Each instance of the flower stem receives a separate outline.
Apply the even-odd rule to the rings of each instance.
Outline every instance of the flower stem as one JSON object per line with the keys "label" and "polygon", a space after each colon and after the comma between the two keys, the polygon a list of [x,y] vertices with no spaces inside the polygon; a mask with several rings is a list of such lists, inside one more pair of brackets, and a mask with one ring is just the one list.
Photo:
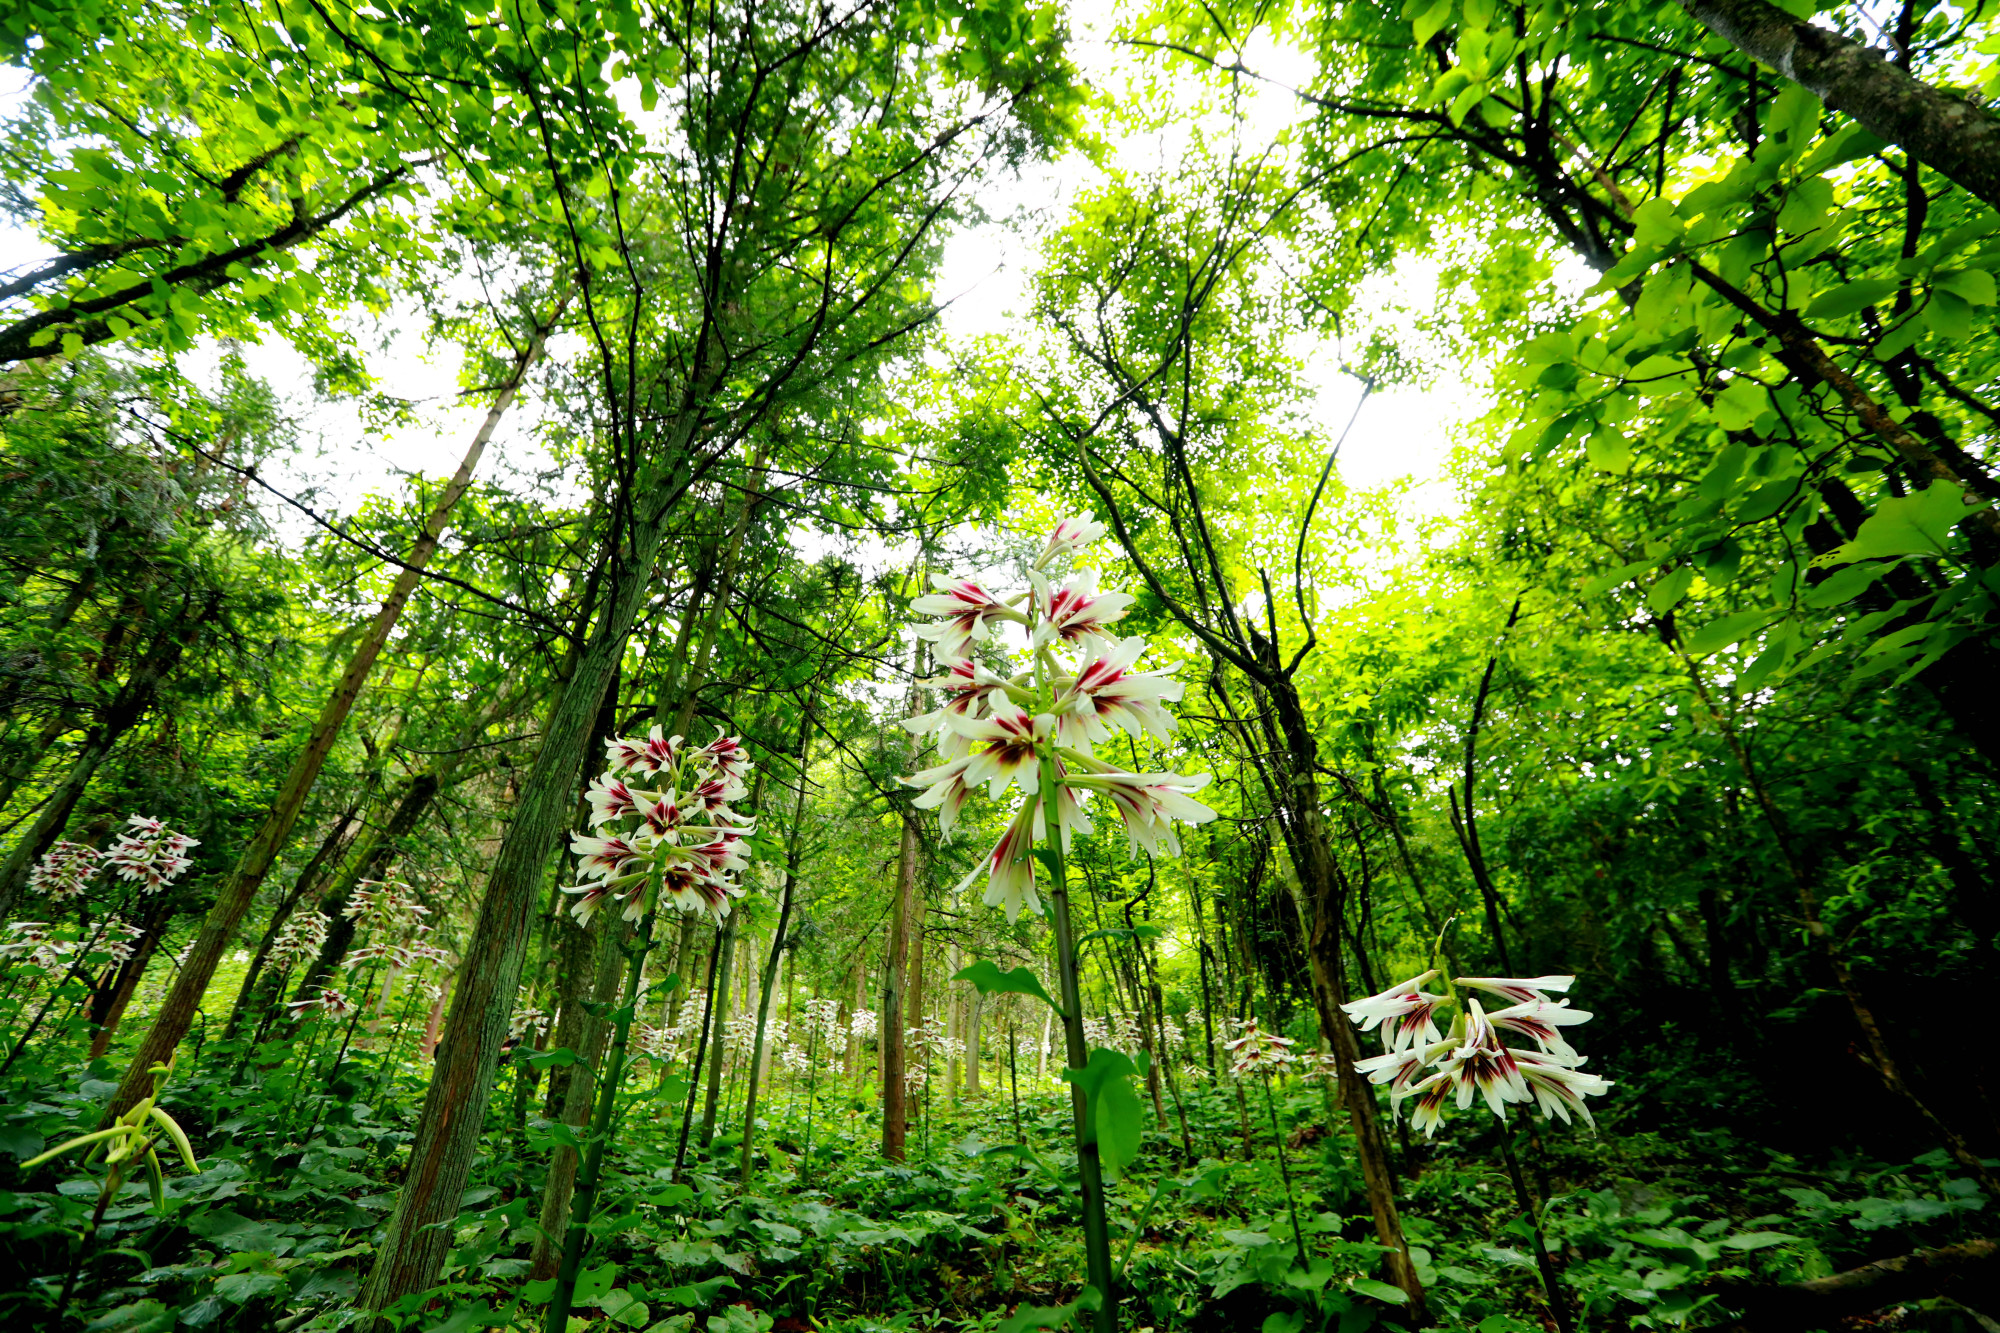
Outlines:
{"label": "flower stem", "polygon": [[[1083,1026],[1076,951],[1069,907],[1061,828],[1057,813],[1057,785],[1054,758],[1045,752],[1040,761],[1050,885],[1050,903],[1057,948],[1057,968],[1068,1068],[1081,1071],[1089,1061]],[[1081,1084],[1072,1082],[1071,1094],[1082,1194],[1082,1218],[1088,1279],[1101,1298],[1092,1323],[1096,1333],[1116,1333],[1118,1323],[1099,1146],[1090,1130],[1086,1100]]]}
{"label": "flower stem", "polygon": [[1527,1188],[1513,1148],[1511,1130],[1503,1114],[1499,1119],[1500,1137],[1503,1159],[1518,1202],[1531,1224],[1535,1254],[1539,1272],[1547,1297],[1551,1314],[1560,1333],[1573,1333],[1573,1328],[1552,1259],[1548,1252],[1539,1209]]}
{"label": "flower stem", "polygon": [[1274,1148],[1281,1170],[1299,1263],[1302,1271],[1310,1267],[1301,1229],[1292,1179],[1289,1170],[1284,1138],[1275,1108],[1275,1101],[1270,1084],[1270,1076],[1267,1071],[1262,1077],[1267,1107],[1274,1134]]}

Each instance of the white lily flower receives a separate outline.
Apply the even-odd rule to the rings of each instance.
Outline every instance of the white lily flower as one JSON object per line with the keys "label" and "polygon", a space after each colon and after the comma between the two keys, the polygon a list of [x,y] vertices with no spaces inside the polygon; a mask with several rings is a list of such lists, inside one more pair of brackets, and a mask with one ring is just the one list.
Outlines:
{"label": "white lily flower", "polygon": [[1475,988],[1499,995],[1518,1004],[1536,1000],[1546,1000],[1548,992],[1561,993],[1566,991],[1576,978],[1572,975],[1555,975],[1527,979],[1462,977],[1453,979],[1456,984]]}
{"label": "white lily flower", "polygon": [[1533,1039],[1545,1050],[1573,1056],[1574,1050],[1560,1032],[1561,1027],[1578,1025],[1589,1021],[1594,1015],[1590,1012],[1570,1008],[1567,1001],[1553,1002],[1537,999],[1496,1011],[1488,1017],[1494,1027],[1520,1033]]}
{"label": "white lily flower", "polygon": [[965,775],[973,757],[968,754],[900,779],[906,785],[926,789],[911,802],[917,808],[939,810],[940,835],[949,840],[962,809],[971,792]]}
{"label": "white lily flower", "polygon": [[1055,721],[1047,713],[1030,717],[1025,711],[1013,707],[984,719],[948,719],[948,726],[972,743],[973,752],[964,774],[967,785],[986,784],[989,797],[997,800],[1011,784],[1018,784],[1025,795],[1035,796],[1040,783],[1040,759],[1038,746],[1047,744],[1053,736]]}
{"label": "white lily flower", "polygon": [[1501,1043],[1476,999],[1469,999],[1462,1044],[1452,1050],[1440,1066],[1440,1072],[1450,1077],[1455,1085],[1459,1110],[1469,1109],[1475,1095],[1482,1096],[1494,1115],[1503,1116],[1506,1103],[1529,1101],[1530,1097],[1513,1050]]}
{"label": "white lily flower", "polygon": [[959,884],[954,892],[963,892],[982,872],[987,875],[988,885],[981,899],[986,905],[1003,907],[1010,923],[1016,921],[1024,904],[1031,912],[1040,913],[1040,901],[1036,888],[1033,860],[1034,828],[1040,804],[1039,798],[1031,796],[1016,815],[992,850]]}
{"label": "white lily flower", "polygon": [[931,581],[935,592],[912,599],[908,607],[914,614],[942,617],[931,624],[918,626],[915,632],[920,637],[937,643],[942,654],[954,658],[969,656],[969,645],[974,640],[985,642],[991,638],[990,622],[998,620],[1023,620],[1021,616],[972,580],[951,580],[933,574]]}
{"label": "white lily flower", "polygon": [[1594,1120],[1583,1100],[1585,1096],[1602,1095],[1613,1085],[1612,1081],[1577,1069],[1585,1057],[1567,1057],[1523,1050],[1517,1052],[1520,1075],[1545,1119],[1552,1114],[1569,1123],[1572,1109],[1594,1129]]}
{"label": "white lily flower", "polygon": [[1161,703],[1180,701],[1184,693],[1184,683],[1167,674],[1130,671],[1146,647],[1145,639],[1136,636],[1112,643],[1093,636],[1084,639],[1085,657],[1076,677],[1061,691],[1056,702],[1061,743],[1083,747],[1112,739],[1115,727],[1136,739],[1144,735],[1165,743],[1177,726],[1174,717]]}
{"label": "white lily flower", "polygon": [[1385,1046],[1391,1051],[1399,1051],[1415,1042],[1437,1042],[1440,1035],[1433,1019],[1437,1006],[1445,1002],[1447,997],[1421,991],[1421,984],[1438,974],[1434,968],[1377,995],[1342,1004],[1340,1008],[1361,1031],[1370,1031],[1381,1025]]}
{"label": "white lily flower", "polygon": [[1029,571],[1039,613],[1031,644],[1038,647],[1058,639],[1073,641],[1102,632],[1103,627],[1121,618],[1136,600],[1128,594],[1097,591],[1097,571],[1088,568],[1060,587],[1051,586],[1050,581],[1035,571]]}
{"label": "white lily flower", "polygon": [[1079,516],[1061,520],[1050,534],[1041,553],[1034,562],[1034,569],[1045,569],[1061,558],[1071,555],[1078,549],[1099,540],[1107,530],[1104,524]]}

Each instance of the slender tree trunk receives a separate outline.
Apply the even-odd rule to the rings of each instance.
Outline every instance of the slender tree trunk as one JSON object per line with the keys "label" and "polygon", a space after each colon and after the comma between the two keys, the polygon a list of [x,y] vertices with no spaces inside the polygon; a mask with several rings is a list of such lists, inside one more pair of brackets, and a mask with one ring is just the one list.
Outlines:
{"label": "slender tree trunk", "polygon": [[[410,1158],[411,1166],[358,1304],[373,1312],[433,1284],[452,1246],[452,1227],[471,1168],[520,981],[546,868],[561,839],[601,698],[624,655],[627,639],[650,591],[654,566],[663,536],[663,514],[634,523],[603,617],[542,729],[541,744],[492,866],[472,933],[468,942]],[[684,449],[692,435],[691,420],[662,445],[670,456]]]}
{"label": "slender tree trunk", "polygon": [[347,835],[362,807],[358,803],[350,806],[333,824],[313,856],[300,871],[291,888],[273,912],[244,977],[223,1033],[224,1040],[232,1038],[253,1006],[253,999],[276,940],[298,905],[317,889],[327,863],[345,849]]}
{"label": "slender tree trunk", "polygon": [[[565,912],[558,928],[563,932],[562,959],[563,974],[562,1003],[552,1049],[569,1048],[577,1053],[576,1064],[551,1070],[548,1114],[577,1131],[590,1122],[598,1091],[591,1071],[599,1070],[610,1033],[610,1023],[589,1013],[585,1006],[606,1004],[616,997],[623,959],[616,942],[622,923],[614,912],[599,912],[588,929],[578,928]],[[538,1232],[531,1251],[531,1281],[556,1276],[581,1157],[574,1148],[556,1146],[542,1194]]]}
{"label": "slender tree trunk", "polygon": [[[149,713],[160,684],[172,672],[200,631],[221,610],[221,593],[209,592],[200,611],[184,604],[181,615],[154,637],[149,652],[134,669],[86,737],[60,782],[45,800],[35,820],[0,864],[0,922],[12,917],[34,865],[59,839],[92,778],[118,741]],[[149,1091],[151,1075],[141,1075]]]}
{"label": "slender tree trunk", "polygon": [[[794,888],[801,859],[803,818],[809,784],[810,744],[813,722],[813,700],[809,695],[802,708],[798,754],[798,786],[787,843],[780,908],[759,996],[755,1042],[747,1091],[740,1171],[741,1187],[747,1190],[751,1180],[757,1104],[773,985],[785,948],[794,898]],[[817,681],[807,683],[810,691]]]}
{"label": "slender tree trunk", "polygon": [[108,985],[92,997],[90,1018],[94,1031],[87,1059],[95,1060],[106,1053],[128,1006],[173,917],[173,912],[166,901],[156,898],[150,906],[143,923],[143,935],[131,955],[116,970]]}
{"label": "slender tree trunk", "polygon": [[906,1077],[903,1014],[910,932],[916,911],[919,846],[914,811],[904,810],[894,904],[884,960],[884,983],[877,1037],[883,1111],[882,1155],[893,1161],[905,1160],[907,1132]]}
{"label": "slender tree trunk", "polygon": [[222,888],[173,987],[104,1114],[107,1123],[150,1093],[152,1064],[168,1062],[190,1025],[230,940],[285,844],[327,757],[402,612],[439,545],[453,508],[469,487],[480,457],[567,300],[564,296],[548,323],[535,330],[455,473],[439,497],[390,592],[351,657],[338,684],[324,704],[302,750],[293,763],[264,820]]}
{"label": "slender tree trunk", "polygon": [[720,969],[714,983],[714,999],[709,1027],[709,1054],[701,1125],[697,1143],[706,1149],[714,1138],[717,1126],[725,1060],[727,1056],[726,1039],[732,996],[732,972],[738,947],[740,914],[732,912],[723,928],[719,945]]}
{"label": "slender tree trunk", "polygon": [[[307,998],[330,978],[345,958],[356,936],[356,921],[345,913],[356,889],[366,882],[379,881],[401,853],[404,840],[413,832],[441,789],[442,775],[436,771],[417,774],[410,779],[387,823],[365,831],[323,908],[329,919],[326,935],[314,960],[301,972],[293,992],[295,1001]],[[296,1025],[296,1019],[280,1029],[289,1033]]]}

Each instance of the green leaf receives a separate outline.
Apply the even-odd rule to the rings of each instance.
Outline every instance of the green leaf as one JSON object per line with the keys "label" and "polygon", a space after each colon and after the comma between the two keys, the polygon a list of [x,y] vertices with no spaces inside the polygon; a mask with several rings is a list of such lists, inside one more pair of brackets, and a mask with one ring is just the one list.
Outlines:
{"label": "green leaf", "polygon": [[1062,1077],[1079,1087],[1086,1097],[1086,1124],[1106,1170],[1115,1178],[1138,1156],[1143,1132],[1143,1107],[1130,1081],[1137,1071],[1130,1058],[1118,1052],[1096,1047],[1083,1069],[1065,1069]]}
{"label": "green leaf", "polygon": [[1804,605],[1817,609],[1830,608],[1851,601],[1862,593],[1887,571],[1890,566],[1876,562],[1852,564],[1834,573],[1811,587],[1801,599]]}
{"label": "green leaf", "polygon": [[1655,616],[1664,615],[1682,601],[1692,584],[1694,573],[1692,566],[1681,566],[1657,580],[1647,594],[1646,605]]}
{"label": "green leaf", "polygon": [[1586,453],[1591,466],[1600,471],[1622,474],[1630,470],[1633,459],[1631,444],[1622,434],[1613,428],[1601,427],[1590,435],[1586,443]]}
{"label": "green leaf", "polygon": [[1413,31],[1417,47],[1424,48],[1449,20],[1452,12],[1452,0],[1434,0],[1431,4],[1418,15],[1413,22]]}
{"label": "green leaf", "polygon": [[607,1263],[583,1272],[577,1278],[573,1299],[577,1305],[592,1305],[598,1303],[614,1284],[620,1266],[615,1263]]}
{"label": "green leaf", "polygon": [[1749,378],[1735,377],[1714,396],[1711,406],[1712,413],[1718,425],[1728,431],[1740,431],[1749,428],[1768,407],[1768,396],[1761,385]]}
{"label": "green leaf", "polygon": [[1815,299],[1804,312],[1808,319],[1834,319],[1853,314],[1894,294],[1902,279],[1890,277],[1855,280],[1834,288]]}
{"label": "green leaf", "polygon": [[1949,292],[1974,306],[1992,305],[1996,298],[1996,283],[1992,273],[1982,269],[1964,269],[1936,276],[1933,285],[1938,289]]}
{"label": "green leaf", "polygon": [[1969,513],[1990,507],[1983,502],[1968,507],[1964,490],[1953,483],[1934,481],[1927,488],[1906,497],[1886,497],[1858,530],[1854,539],[1830,554],[1829,564],[1913,554],[1935,555],[1945,551],[1945,541],[1952,528]]}
{"label": "green leaf", "polygon": [[1036,1333],[1040,1330],[1061,1330],[1067,1328],[1078,1313],[1086,1310],[1095,1311],[1101,1303],[1095,1288],[1086,1287],[1078,1300],[1057,1307],[1020,1306],[1013,1315],[998,1326],[994,1333]]}
{"label": "green leaf", "polygon": [[1392,1304],[1404,1304],[1408,1302],[1408,1295],[1401,1289],[1391,1284],[1379,1280],[1362,1277],[1356,1277],[1349,1284],[1350,1289],[1358,1293]]}
{"label": "green leaf", "polygon": [[1765,1248],[1797,1241],[1802,1238],[1791,1234],[1772,1231],[1758,1231],[1730,1236],[1721,1242],[1724,1248],[1745,1251]]}
{"label": "green leaf", "polygon": [[485,1302],[481,1301],[454,1308],[445,1320],[424,1326],[423,1333],[468,1333],[472,1330],[492,1327],[505,1322],[496,1317],[491,1306]]}
{"label": "green leaf", "polygon": [[1719,651],[1743,640],[1777,618],[1779,613],[1768,608],[1732,613],[1709,623],[1690,633],[1683,636],[1683,645],[1690,654],[1701,656]]}
{"label": "green leaf", "polygon": [[241,1305],[255,1299],[285,1291],[289,1285],[281,1274],[265,1272],[248,1272],[228,1275],[217,1280],[214,1288],[215,1294],[231,1304]]}
{"label": "green leaf", "polygon": [[1039,998],[1059,1015],[1063,1013],[1060,1005],[1049,995],[1030,969],[1022,966],[1003,973],[991,960],[979,959],[953,975],[952,980],[968,981],[982,994],[1021,994]]}

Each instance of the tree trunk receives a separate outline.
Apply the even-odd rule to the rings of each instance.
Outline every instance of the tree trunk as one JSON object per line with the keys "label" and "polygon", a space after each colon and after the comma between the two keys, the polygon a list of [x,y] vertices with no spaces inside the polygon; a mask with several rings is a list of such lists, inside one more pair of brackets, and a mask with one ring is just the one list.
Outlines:
{"label": "tree trunk", "polygon": [[2000,208],[2000,120],[1963,94],[1921,82],[1885,58],[1884,52],[1793,16],[1765,0],[1680,0],[1688,13],[1718,38],[1812,91],[1830,108],[1845,113],[1885,141],[1896,144],[1995,208]]}
{"label": "tree trunk", "polygon": [[719,945],[720,969],[714,983],[709,1029],[709,1054],[701,1125],[697,1142],[703,1148],[708,1147],[715,1135],[718,1118],[726,1050],[727,1023],[731,1010],[733,961],[737,952],[740,913],[732,912],[723,928]]}
{"label": "tree trunk", "polygon": [[904,810],[894,904],[884,959],[884,981],[877,1037],[883,1108],[882,1152],[885,1158],[899,1162],[905,1159],[907,1132],[905,1046],[902,1019],[911,926],[916,912],[918,841],[914,811]]}
{"label": "tree trunk", "polygon": [[300,871],[291,888],[273,912],[244,977],[223,1033],[223,1039],[228,1040],[238,1032],[245,1015],[253,1007],[252,1002],[276,939],[301,901],[316,890],[327,862],[344,851],[346,836],[360,810],[359,803],[350,806],[334,823],[313,856]]}
{"label": "tree trunk", "polygon": [[487,444],[568,299],[563,296],[549,322],[535,330],[449,483],[440,495],[391,590],[350,659],[338,684],[325,702],[300,754],[294,761],[267,815],[220,892],[171,990],[117,1092],[105,1109],[106,1124],[151,1093],[151,1065],[167,1062],[192,1023],[213,974],[256,893],[285,846],[324,763],[389,636],[441,540],[451,512],[468,487]]}
{"label": "tree trunk", "polygon": [[106,986],[93,995],[90,1016],[94,1031],[87,1059],[94,1060],[104,1055],[141,980],[174,914],[163,898],[154,898],[143,924],[144,933],[133,953],[118,967]]}
{"label": "tree trunk", "polygon": [[[358,1304],[373,1312],[434,1283],[452,1244],[452,1226],[472,1165],[495,1078],[499,1050],[506,1037],[548,861],[560,844],[601,698],[620,662],[637,615],[647,600],[663,531],[663,514],[634,525],[622,575],[594,634],[542,730],[542,741],[488,876],[480,910],[461,962],[459,976],[409,1161],[411,1166]],[[691,423],[667,446],[670,453],[686,445]]]}
{"label": "tree trunk", "polygon": [[[441,788],[441,776],[433,771],[412,776],[386,825],[370,829],[360,837],[359,845],[322,909],[329,918],[327,933],[314,960],[302,972],[293,990],[295,1000],[305,999],[335,972],[354,943],[356,923],[345,911],[355,890],[364,882],[377,881],[384,875],[401,852],[404,839],[414,830]],[[296,1026],[296,1019],[284,1027],[285,1032]]]}
{"label": "tree trunk", "polygon": [[[740,1177],[742,1188],[747,1189],[751,1180],[756,1109],[766,1047],[766,1033],[774,982],[783,956],[794,898],[794,890],[802,853],[802,824],[807,795],[814,702],[809,695],[802,708],[798,754],[798,788],[787,843],[780,907],[759,997],[755,1042],[748,1084],[742,1144]],[[809,691],[817,681],[807,683]]]}

